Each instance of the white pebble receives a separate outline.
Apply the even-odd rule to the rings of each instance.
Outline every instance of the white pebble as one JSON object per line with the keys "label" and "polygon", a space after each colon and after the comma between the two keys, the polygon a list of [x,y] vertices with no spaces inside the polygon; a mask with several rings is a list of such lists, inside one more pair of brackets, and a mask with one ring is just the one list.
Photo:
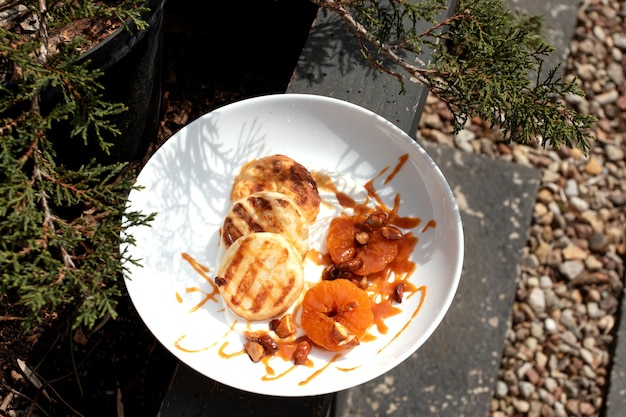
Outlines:
{"label": "white pebble", "polygon": [[529,398],[535,391],[535,385],[528,381],[520,381],[519,384],[520,392],[524,398]]}
{"label": "white pebble", "polygon": [[507,385],[504,381],[498,380],[496,384],[495,394],[496,398],[503,398],[507,395],[509,390]]}
{"label": "white pebble", "polygon": [[584,271],[584,265],[582,261],[578,260],[569,260],[571,261],[566,261],[562,263],[559,267],[559,272],[565,276],[569,281],[575,278],[579,275]]}
{"label": "white pebble", "polygon": [[592,365],[594,361],[594,359],[593,355],[589,350],[582,348],[580,350],[580,356],[583,361],[589,365]]}
{"label": "white pebble", "polygon": [[572,179],[568,179],[566,182],[564,190],[566,195],[569,197],[578,196],[579,194],[579,189],[576,180]]}
{"label": "white pebble", "polygon": [[575,208],[578,211],[582,212],[588,210],[590,206],[588,202],[580,197],[575,196],[570,198],[570,203],[574,209]]}
{"label": "white pebble", "polygon": [[595,101],[600,105],[604,105],[614,103],[616,102],[619,96],[619,92],[617,90],[613,89],[606,92],[600,94],[595,97]]}
{"label": "white pebble", "polygon": [[544,385],[543,385],[548,392],[552,393],[556,390],[559,385],[557,381],[553,378],[551,377],[547,377],[544,381]]}
{"label": "white pebble", "polygon": [[577,326],[577,321],[571,309],[564,309],[561,313],[560,321],[565,327],[572,328]]}
{"label": "white pebble", "polygon": [[554,319],[550,318],[546,318],[544,322],[544,327],[547,333],[553,333],[557,331],[558,330],[558,326]]}
{"label": "white pebble", "polygon": [[619,48],[623,50],[626,50],[626,34],[625,34],[618,32],[612,35],[614,45]]}
{"label": "white pebble", "polygon": [[549,276],[545,275],[544,275],[540,277],[540,287],[545,289],[550,288],[554,285],[553,284],[552,280]]}
{"label": "white pebble", "polygon": [[543,290],[538,287],[534,287],[530,292],[528,296],[528,303],[535,313],[544,313],[546,305],[545,300],[545,294]]}

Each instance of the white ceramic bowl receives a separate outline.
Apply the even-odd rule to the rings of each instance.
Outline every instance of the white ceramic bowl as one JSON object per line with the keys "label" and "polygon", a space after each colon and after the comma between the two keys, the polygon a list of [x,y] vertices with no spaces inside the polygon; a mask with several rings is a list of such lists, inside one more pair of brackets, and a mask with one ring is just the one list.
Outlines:
{"label": "white ceramic bowl", "polygon": [[[138,176],[137,183],[144,188],[130,193],[128,211],[157,212],[153,226],[130,229],[137,245],[124,247],[142,266],[129,265],[125,281],[131,298],[142,319],[159,341],[179,359],[202,374],[224,384],[254,393],[281,396],[308,396],[340,391],[368,381],[399,365],[426,341],[441,322],[451,303],[459,282],[463,259],[463,241],[461,220],[452,192],[437,166],[421,147],[393,124],[368,110],[336,99],[312,95],[280,94],[249,99],[225,106],[201,117],[176,133],[156,152]],[[363,185],[378,176],[376,188],[387,205],[392,206],[396,193],[401,195],[400,215],[422,218],[422,226],[433,220],[437,225],[424,230],[420,227],[412,232],[420,238],[410,259],[418,266],[409,280],[416,286],[428,289],[401,303],[402,313],[386,320],[389,330],[386,335],[371,331],[375,338],[333,359],[333,353],[314,348],[309,357],[314,365],[295,367],[280,358],[274,358],[267,364],[251,362],[246,354],[230,355],[242,350],[245,330],[256,328],[228,313],[218,295],[207,296],[215,290],[211,283],[221,255],[218,230],[230,205],[229,195],[233,180],[241,166],[252,159],[278,153],[287,155],[313,171],[324,171],[340,178],[340,186],[358,198],[364,197]],[[313,229],[310,244],[322,248],[323,228]],[[314,265],[305,265],[305,278],[309,281],[319,280],[319,272]],[[408,155],[408,160],[386,185],[383,181],[399,163],[402,155]],[[320,213],[320,225],[330,216]],[[189,259],[197,261],[195,269]]]}

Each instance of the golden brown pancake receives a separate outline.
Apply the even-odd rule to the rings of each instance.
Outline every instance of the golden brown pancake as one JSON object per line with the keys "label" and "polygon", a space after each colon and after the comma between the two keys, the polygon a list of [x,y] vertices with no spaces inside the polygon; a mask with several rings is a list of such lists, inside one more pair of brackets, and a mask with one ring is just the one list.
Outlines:
{"label": "golden brown pancake", "polygon": [[262,320],[274,317],[286,311],[298,298],[302,290],[304,282],[302,259],[299,253],[292,244],[278,233],[260,232],[246,235],[241,237],[234,242],[226,252],[218,271],[215,281],[218,286],[220,294],[227,305],[234,313],[250,321]]}
{"label": "golden brown pancake", "polygon": [[310,172],[302,165],[285,155],[273,155],[251,161],[242,167],[241,171],[235,179],[231,193],[231,200],[235,201],[259,191],[275,191],[289,196],[297,204],[309,223],[313,223],[319,211],[320,201],[317,185]]}
{"label": "golden brown pancake", "polygon": [[286,195],[276,192],[267,192],[263,191],[251,194],[234,202],[226,216],[220,232],[223,244],[226,248],[230,247],[235,240],[250,233],[267,232],[279,233],[295,246],[303,258],[308,250],[308,233],[309,227],[308,222],[294,201]]}

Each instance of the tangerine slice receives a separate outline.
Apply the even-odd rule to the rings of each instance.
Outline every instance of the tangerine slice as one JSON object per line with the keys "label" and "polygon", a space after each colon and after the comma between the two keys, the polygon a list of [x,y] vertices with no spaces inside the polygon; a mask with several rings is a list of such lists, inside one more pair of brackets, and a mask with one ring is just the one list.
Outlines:
{"label": "tangerine slice", "polygon": [[353,258],[359,259],[363,264],[359,269],[352,271],[355,275],[364,276],[381,271],[398,255],[398,242],[394,240],[387,240],[381,233],[381,229],[375,229],[369,233],[369,241],[364,245],[357,245],[355,240],[357,232],[356,223],[363,223],[367,217],[362,215],[357,215],[353,216],[345,216],[334,218],[331,222],[327,239],[327,247],[332,261],[337,264],[351,260]]}
{"label": "tangerine slice", "polygon": [[354,337],[357,345],[373,321],[373,314],[371,308],[371,302],[366,292],[348,280],[341,279],[330,281],[322,281],[307,291],[303,297],[301,323],[303,329],[315,344],[327,350],[338,351],[354,346],[354,343],[346,343],[346,339],[337,336],[337,328],[346,330],[349,337]]}

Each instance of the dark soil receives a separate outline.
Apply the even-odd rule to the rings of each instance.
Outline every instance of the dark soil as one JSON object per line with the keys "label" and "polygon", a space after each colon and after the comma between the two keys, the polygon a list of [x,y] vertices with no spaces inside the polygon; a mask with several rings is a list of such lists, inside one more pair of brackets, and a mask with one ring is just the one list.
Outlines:
{"label": "dark soil", "polygon": [[[156,416],[176,364],[174,357],[157,342],[138,316],[127,296],[123,297],[117,307],[118,319],[105,322],[97,331],[87,334],[68,331],[68,323],[61,311],[46,318],[46,323],[27,336],[20,333],[21,306],[4,293],[0,298],[0,416]],[[261,0],[251,1],[195,2],[191,0],[171,0],[166,6],[163,58],[163,92],[162,115],[159,132],[151,147],[152,151],[179,129],[206,112],[235,101],[259,95],[285,92],[316,10],[307,0]],[[17,364],[18,358],[36,372],[45,390],[37,389],[20,370]]]}

